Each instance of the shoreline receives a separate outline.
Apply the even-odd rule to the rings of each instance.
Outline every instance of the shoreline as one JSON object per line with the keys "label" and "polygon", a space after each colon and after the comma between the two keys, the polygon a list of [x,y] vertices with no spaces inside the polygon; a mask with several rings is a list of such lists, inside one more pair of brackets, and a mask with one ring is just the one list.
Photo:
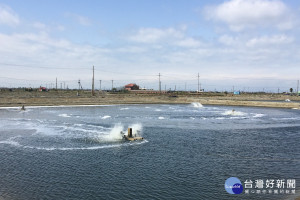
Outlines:
{"label": "shoreline", "polygon": [[234,100],[207,99],[195,98],[163,100],[159,99],[141,99],[137,100],[131,99],[121,100],[111,99],[104,101],[100,101],[88,99],[82,99],[79,101],[72,101],[67,98],[61,98],[57,99],[51,99],[51,101],[47,101],[43,102],[43,101],[35,99],[34,100],[30,99],[16,99],[12,102],[6,102],[0,101],[0,108],[17,108],[22,107],[23,104],[26,107],[68,107],[99,106],[121,105],[146,104],[190,104],[195,102],[200,103],[203,105],[208,105],[231,106],[259,107],[275,108],[298,109],[300,110],[300,103],[288,102],[280,102],[256,101]]}
{"label": "shoreline", "polygon": [[[80,97],[76,95],[77,91],[62,91],[40,92],[33,92],[20,91],[16,92],[0,92],[0,107],[21,107],[23,104],[25,107],[32,106],[91,106],[135,104],[189,104],[195,102],[201,103],[203,105],[237,106],[260,107],[281,108],[296,109],[300,109],[300,96],[289,96],[278,94],[245,94],[239,95],[225,94],[207,93],[187,94],[189,93],[182,94],[178,93],[164,94],[144,94],[128,93],[124,94],[120,93],[114,93],[100,92],[95,95],[97,96],[91,96],[91,92],[87,91],[80,93]],[[288,101],[284,101],[287,99],[291,99]]]}

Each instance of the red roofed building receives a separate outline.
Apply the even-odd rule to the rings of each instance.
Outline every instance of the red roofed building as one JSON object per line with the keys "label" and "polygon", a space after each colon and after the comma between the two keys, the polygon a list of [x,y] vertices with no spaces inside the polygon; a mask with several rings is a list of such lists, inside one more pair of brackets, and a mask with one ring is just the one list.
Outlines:
{"label": "red roofed building", "polygon": [[130,84],[125,85],[125,90],[129,90],[127,91],[134,90],[139,90],[139,86],[134,83],[130,83]]}
{"label": "red roofed building", "polygon": [[40,86],[39,91],[42,92],[43,91],[48,92],[48,89],[45,87]]}

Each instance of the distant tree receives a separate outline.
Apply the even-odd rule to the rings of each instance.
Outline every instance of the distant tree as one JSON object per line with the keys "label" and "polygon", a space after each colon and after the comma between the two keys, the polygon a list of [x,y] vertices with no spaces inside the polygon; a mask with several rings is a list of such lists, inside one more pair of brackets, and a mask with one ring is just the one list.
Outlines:
{"label": "distant tree", "polygon": [[293,88],[290,88],[290,93],[293,93]]}

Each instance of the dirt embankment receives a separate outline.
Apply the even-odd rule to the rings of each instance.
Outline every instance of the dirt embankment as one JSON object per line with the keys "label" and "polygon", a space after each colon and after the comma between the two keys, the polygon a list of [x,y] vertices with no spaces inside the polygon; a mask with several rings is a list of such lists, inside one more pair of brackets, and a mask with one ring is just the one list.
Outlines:
{"label": "dirt embankment", "polygon": [[[204,105],[219,105],[242,106],[272,107],[285,108],[296,108],[300,109],[300,96],[291,96],[279,94],[248,94],[236,95],[220,93],[201,93],[197,94],[183,93],[161,94],[147,94],[125,93],[118,93],[96,92],[95,96],[92,96],[90,91],[80,91],[79,96],[77,96],[77,90],[64,90],[44,92],[33,91],[31,92],[21,90],[9,91],[0,91],[0,107],[12,107],[25,105],[26,106],[46,106],[69,105],[95,105],[118,104],[186,104],[194,102],[199,102]],[[288,99],[291,101],[284,101]]]}

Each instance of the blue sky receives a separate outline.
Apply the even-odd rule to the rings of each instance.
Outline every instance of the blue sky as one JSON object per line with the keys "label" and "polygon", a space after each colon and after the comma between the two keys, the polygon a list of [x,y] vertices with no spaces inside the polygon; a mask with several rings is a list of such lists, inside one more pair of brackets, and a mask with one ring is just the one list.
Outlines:
{"label": "blue sky", "polygon": [[257,91],[287,91],[291,87],[296,88],[300,72],[299,23],[300,2],[296,1],[262,0],[195,1],[173,0],[87,0],[83,1],[59,0],[44,1],[40,0],[1,0],[0,5],[0,87],[49,85],[54,83],[57,76],[59,83],[64,83],[70,87],[76,87],[79,78],[85,88],[89,88],[91,84],[91,71],[93,64],[96,70],[95,75],[96,80],[102,80],[103,87],[110,88],[112,79],[115,86],[121,86],[127,83],[135,82],[143,87],[158,89],[158,73],[162,74],[162,87],[192,90],[197,89],[197,74],[200,73],[201,85],[205,90],[232,90],[233,86],[236,90]]}

